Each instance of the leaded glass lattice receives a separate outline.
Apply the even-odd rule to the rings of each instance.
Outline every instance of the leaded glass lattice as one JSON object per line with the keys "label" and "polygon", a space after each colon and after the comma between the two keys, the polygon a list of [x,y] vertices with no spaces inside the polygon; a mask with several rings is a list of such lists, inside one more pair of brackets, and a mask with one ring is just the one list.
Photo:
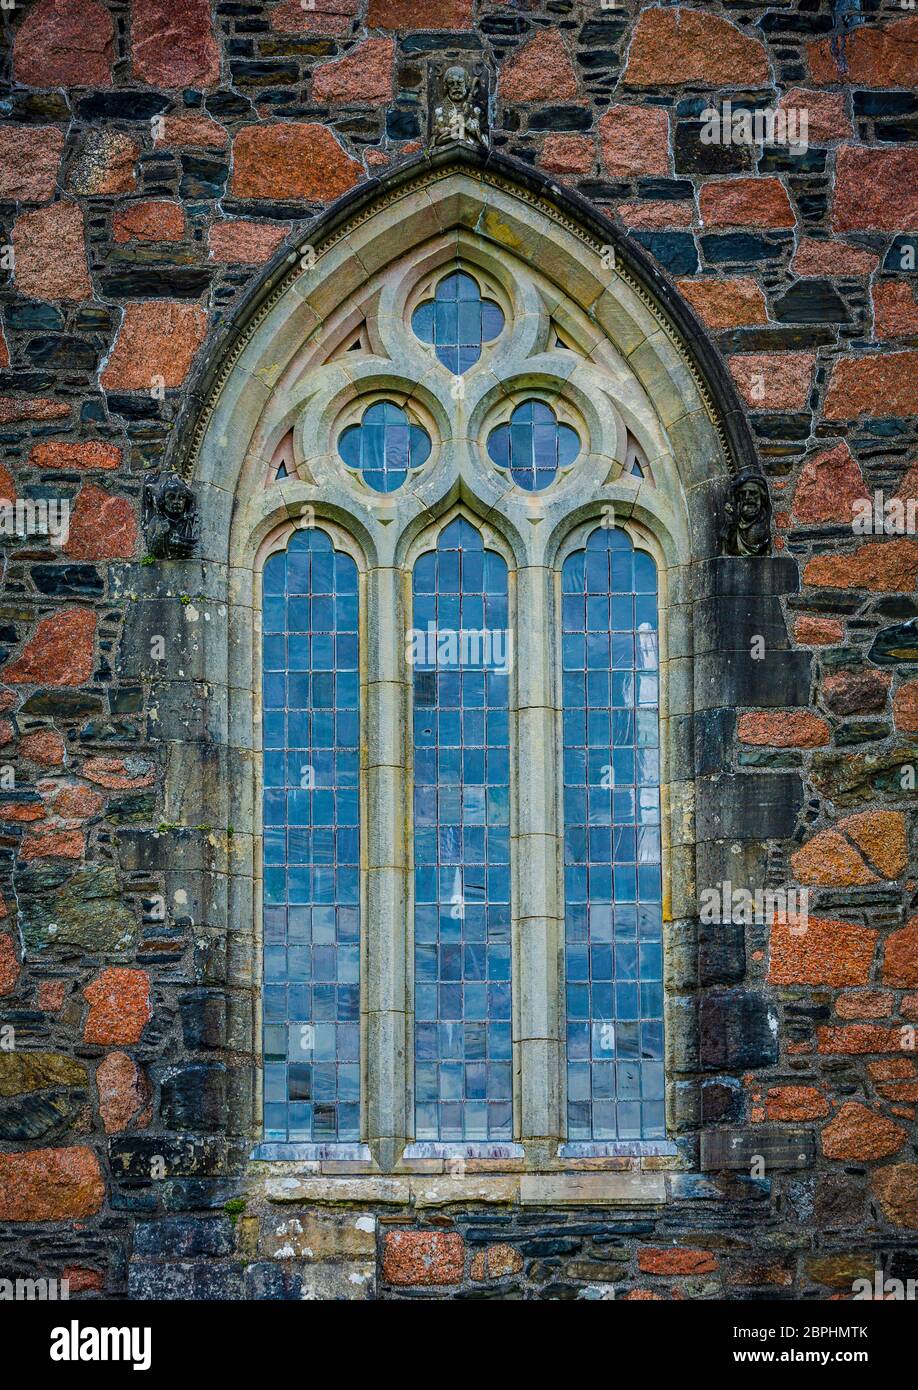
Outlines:
{"label": "leaded glass lattice", "polygon": [[563,657],[565,932],[566,937],[568,1138],[573,1141],[660,1138],[665,1136],[664,1105],[658,629],[656,566],[648,553],[635,550],[624,530],[597,528],[583,549],[572,554],[563,566]]}
{"label": "leaded glass lattice", "polygon": [[493,462],[508,471],[517,485],[529,491],[538,491],[550,485],[555,479],[559,468],[570,464],[577,456],[580,446],[578,435],[570,426],[558,422],[554,410],[544,402],[534,399],[522,403],[515,408],[509,422],[495,427],[488,437],[488,452]]}
{"label": "leaded glass lattice", "polygon": [[413,583],[415,970],[415,1071],[416,1139],[445,1141],[512,1138],[509,698],[508,568],[500,555],[484,549],[480,533],[460,518],[442,531],[436,551],[423,554],[415,565]]}
{"label": "leaded glass lattice", "polygon": [[360,471],[367,485],[377,492],[388,493],[396,490],[404,481],[409,470],[420,467],[430,457],[431,439],[422,427],[411,423],[406,412],[392,401],[379,401],[367,408],[359,424],[350,426],[342,432],[339,442],[339,452],[346,465]]}
{"label": "leaded glass lattice", "polygon": [[360,1137],[359,951],[359,747],[358,582],[356,563],[347,555],[334,550],[327,533],[314,529],[296,531],[285,550],[268,556],[263,581],[264,879],[264,1117],[266,1140],[353,1141]]}
{"label": "leaded glass lattice", "polygon": [[420,304],[412,315],[412,329],[422,342],[433,345],[439,361],[456,375],[461,375],[480,359],[483,344],[497,338],[504,326],[504,315],[496,301],[482,298],[477,284],[473,277],[462,271],[456,271],[439,280],[433,298]]}

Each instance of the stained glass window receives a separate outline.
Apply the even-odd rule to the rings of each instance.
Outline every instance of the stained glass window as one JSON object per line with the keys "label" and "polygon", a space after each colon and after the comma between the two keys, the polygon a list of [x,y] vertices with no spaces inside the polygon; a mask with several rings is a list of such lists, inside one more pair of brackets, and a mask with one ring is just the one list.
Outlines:
{"label": "stained glass window", "polygon": [[264,912],[264,1112],[266,1140],[357,1141],[360,1135],[359,958],[359,709],[357,568],[350,556],[335,551],[326,532],[298,529],[283,552],[273,553],[265,562],[263,582]]}
{"label": "stained glass window", "polygon": [[367,485],[378,492],[387,493],[396,490],[404,481],[409,470],[421,466],[429,457],[431,446],[430,437],[422,427],[411,423],[405,411],[391,401],[378,401],[366,409],[360,423],[346,428],[339,438],[339,452],[346,465],[361,472]]}
{"label": "stained glass window", "polygon": [[624,530],[597,528],[583,549],[569,556],[563,567],[564,844],[566,923],[568,1138],[573,1141],[664,1138],[664,1100],[657,578],[653,558],[634,548]]}
{"label": "stained glass window", "polygon": [[482,298],[477,284],[473,277],[462,271],[456,271],[439,280],[433,298],[419,305],[412,316],[412,329],[421,341],[433,345],[440,362],[456,375],[461,375],[479,360],[483,344],[496,338],[504,328],[504,315],[496,301]]}
{"label": "stained glass window", "polygon": [[512,663],[508,619],[508,574],[504,559],[484,548],[479,532],[459,518],[443,530],[436,550],[422,555],[415,564],[411,660],[414,668],[415,1062],[416,1139],[446,1141],[512,1138],[511,970],[509,760],[509,675]]}
{"label": "stained glass window", "polygon": [[576,431],[569,426],[559,423],[553,409],[541,400],[528,400],[516,407],[508,423],[497,426],[489,435],[488,451],[493,463],[509,471],[515,482],[526,490],[537,491],[549,486],[555,479],[558,469],[572,463],[579,451],[580,442]]}

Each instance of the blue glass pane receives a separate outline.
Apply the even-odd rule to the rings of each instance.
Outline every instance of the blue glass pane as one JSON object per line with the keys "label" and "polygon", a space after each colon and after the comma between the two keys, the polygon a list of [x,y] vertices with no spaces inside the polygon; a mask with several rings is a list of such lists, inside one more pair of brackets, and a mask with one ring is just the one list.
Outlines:
{"label": "blue glass pane", "polygon": [[387,493],[396,490],[404,481],[409,469],[420,467],[430,457],[431,439],[422,427],[410,423],[406,412],[393,402],[376,402],[365,411],[360,424],[347,427],[339,437],[338,447],[341,458],[348,467],[360,470],[366,483],[376,491]]}
{"label": "blue glass pane", "polygon": [[433,344],[439,361],[456,375],[461,375],[479,360],[483,343],[492,341],[504,328],[504,314],[496,302],[481,298],[478,285],[473,277],[459,270],[446,276],[437,284],[433,299],[422,303],[415,311],[412,318],[413,331],[422,342]]}
{"label": "blue glass pane", "polygon": [[495,427],[488,438],[488,452],[493,462],[499,467],[508,469],[514,481],[526,490],[537,491],[549,486],[555,479],[558,469],[573,462],[580,450],[579,436],[571,427],[559,423],[553,409],[543,401],[531,400],[522,403],[514,410],[509,423]]}
{"label": "blue glass pane", "polygon": [[272,1140],[353,1141],[360,1138],[359,1109],[359,691],[357,679],[357,569],[351,557],[334,551],[329,537],[319,529],[296,531],[286,551],[269,556],[264,571],[265,605],[274,604],[273,631],[264,637],[264,880],[264,971],[265,1137]]}
{"label": "blue glass pane", "polygon": [[634,550],[624,530],[597,528],[584,549],[568,557],[562,573],[562,626],[568,1090],[568,1138],[573,1141],[665,1137],[663,1095],[662,938],[656,568],[651,556]]}
{"label": "blue glass pane", "polygon": [[415,1041],[416,1138],[447,1141],[512,1138],[512,1075],[509,832],[509,688],[508,575],[501,556],[484,551],[480,533],[461,517],[442,531],[436,551],[420,557],[415,568],[411,657],[414,683]]}

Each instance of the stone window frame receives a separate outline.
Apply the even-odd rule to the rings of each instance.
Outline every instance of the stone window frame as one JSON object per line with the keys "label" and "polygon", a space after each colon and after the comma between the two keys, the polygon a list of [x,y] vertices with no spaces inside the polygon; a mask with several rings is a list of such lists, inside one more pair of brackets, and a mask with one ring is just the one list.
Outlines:
{"label": "stone window frame", "polygon": [[[206,359],[172,457],[198,493],[202,522],[202,559],[174,567],[195,573],[220,620],[201,631],[201,669],[210,676],[207,718],[217,753],[189,779],[188,764],[202,761],[200,750],[171,714],[165,725],[167,819],[187,825],[204,799],[240,831],[202,867],[193,902],[208,933],[226,940],[225,983],[235,999],[237,1050],[252,1062],[236,1069],[226,1128],[257,1158],[257,1033],[254,1029],[260,947],[256,934],[257,784],[252,692],[257,633],[255,555],[310,504],[318,524],[338,527],[365,558],[363,617],[369,610],[398,612],[398,575],[408,574],[391,539],[382,558],[369,520],[335,490],[304,437],[301,419],[312,368],[365,328],[361,299],[373,278],[384,272],[383,296],[405,281],[392,272],[390,246],[450,248],[447,260],[485,261],[495,276],[513,264],[536,267],[549,288],[550,313],[567,339],[579,333],[585,361],[603,368],[615,383],[622,442],[611,454],[621,470],[629,435],[638,442],[652,469],[652,481],[623,477],[594,479],[588,497],[572,491],[543,529],[528,521],[532,505],[545,506],[547,494],[527,494],[517,522],[480,492],[474,502],[465,478],[434,494],[422,518],[395,530],[406,555],[425,524],[444,523],[465,503],[474,525],[500,514],[499,530],[514,553],[517,576],[533,587],[527,543],[540,528],[547,539],[541,558],[560,575],[558,556],[576,530],[594,524],[609,500],[638,544],[656,546],[661,583],[660,626],[667,645],[667,673],[661,684],[661,731],[669,774],[662,791],[665,830],[664,917],[667,927],[667,1120],[675,1119],[677,1077],[697,1070],[698,1039],[691,993],[697,986],[693,941],[695,818],[691,733],[693,676],[691,604],[711,590],[692,583],[692,572],[715,560],[720,501],[726,480],[755,457],[748,429],[726,372],[692,318],[650,264],[587,206],[510,160],[447,150],[350,196],[302,243],[316,251],[315,268],[304,274],[298,248],[282,253],[226,330],[228,349]],[[577,1162],[562,1151],[560,1041],[533,1036],[519,1044],[543,1055],[552,1084],[532,1084],[537,1067],[523,1068],[520,1094],[523,1155],[467,1156],[474,1170],[556,1172]],[[309,1153],[274,1154],[311,1173],[424,1171],[431,1159],[406,1157],[408,1088],[393,1084],[392,1066],[365,1094],[369,1147],[349,1157],[322,1145]],[[596,1145],[589,1166],[697,1167],[697,1136],[688,1142]],[[374,716],[373,685],[399,684],[397,643],[375,644],[369,629],[366,718],[382,747],[399,732]],[[269,465],[292,428],[298,459],[309,462],[298,477],[265,488]],[[392,1009],[370,1010],[371,1026],[391,1036],[384,1055],[397,1057]],[[390,983],[407,967],[404,949],[386,967]],[[547,617],[547,596],[529,609],[534,626]],[[398,505],[397,494],[376,495],[382,505]],[[610,242],[616,249],[615,266],[607,266]],[[314,411],[328,438],[328,418]]]}

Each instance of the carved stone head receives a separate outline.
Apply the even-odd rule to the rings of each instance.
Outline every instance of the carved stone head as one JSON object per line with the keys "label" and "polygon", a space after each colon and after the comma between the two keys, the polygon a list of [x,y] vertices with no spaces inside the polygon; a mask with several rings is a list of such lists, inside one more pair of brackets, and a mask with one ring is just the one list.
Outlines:
{"label": "carved stone head", "polygon": [[724,508],[724,523],[722,535],[722,545],[724,554],[738,556],[753,556],[768,555],[771,544],[771,505],[766,479],[754,470],[745,470],[731,480]]}
{"label": "carved stone head", "polygon": [[143,520],[148,552],[158,558],[185,559],[191,554],[198,539],[198,526],[197,503],[192,489],[174,471],[145,482],[143,493]]}

